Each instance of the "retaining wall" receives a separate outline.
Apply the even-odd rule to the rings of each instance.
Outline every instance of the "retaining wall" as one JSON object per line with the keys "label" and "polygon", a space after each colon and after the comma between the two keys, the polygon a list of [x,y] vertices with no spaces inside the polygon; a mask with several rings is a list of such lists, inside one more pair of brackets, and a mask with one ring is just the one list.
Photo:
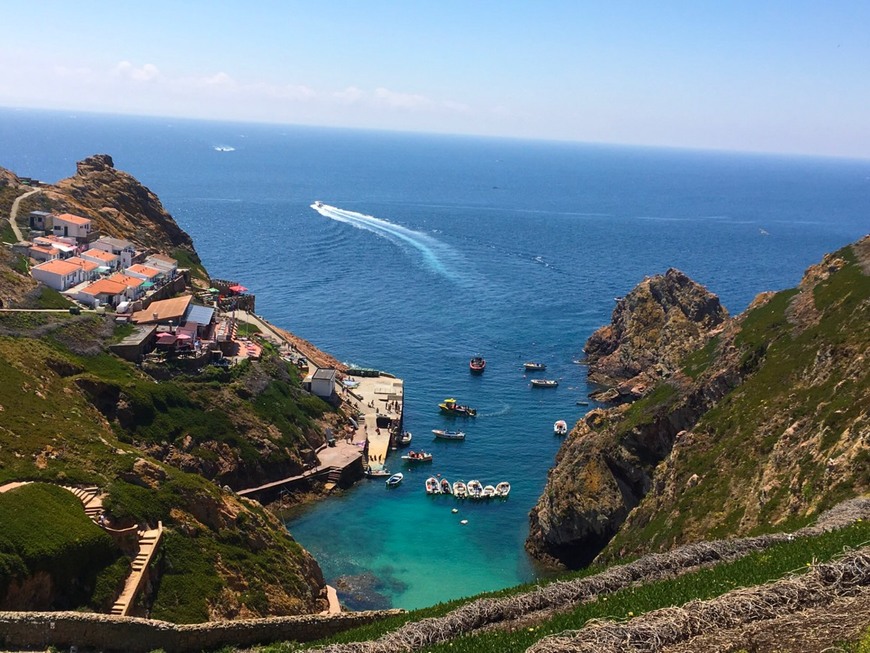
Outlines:
{"label": "retaining wall", "polygon": [[159,648],[171,653],[198,652],[230,645],[242,647],[279,641],[313,641],[355,627],[373,622],[402,612],[400,609],[383,611],[351,612],[331,615],[307,615],[185,625],[179,625],[161,621],[99,614],[68,612],[0,612],[0,645],[3,649],[62,647],[94,648],[105,652],[126,651],[132,653],[145,653]]}

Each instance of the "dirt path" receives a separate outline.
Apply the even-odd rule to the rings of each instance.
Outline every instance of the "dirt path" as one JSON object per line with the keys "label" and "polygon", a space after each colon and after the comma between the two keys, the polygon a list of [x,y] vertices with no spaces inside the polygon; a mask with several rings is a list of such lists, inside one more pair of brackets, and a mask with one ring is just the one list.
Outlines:
{"label": "dirt path", "polygon": [[24,199],[36,193],[39,193],[41,189],[34,189],[16,198],[13,202],[8,220],[18,242],[24,240],[16,221],[17,215],[19,208],[20,202]]}

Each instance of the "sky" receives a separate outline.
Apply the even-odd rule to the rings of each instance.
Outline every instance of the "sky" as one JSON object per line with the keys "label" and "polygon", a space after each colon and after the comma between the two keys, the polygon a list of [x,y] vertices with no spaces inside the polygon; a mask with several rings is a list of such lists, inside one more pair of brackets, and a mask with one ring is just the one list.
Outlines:
{"label": "sky", "polygon": [[711,1],[463,0],[214,0],[0,1],[0,106],[146,115],[642,145],[870,158],[870,3],[866,0]]}

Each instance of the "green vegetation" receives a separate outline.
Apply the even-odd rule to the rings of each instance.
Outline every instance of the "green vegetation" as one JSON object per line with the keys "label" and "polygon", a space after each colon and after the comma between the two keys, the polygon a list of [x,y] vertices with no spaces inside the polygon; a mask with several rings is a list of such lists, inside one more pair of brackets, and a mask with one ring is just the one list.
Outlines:
{"label": "green vegetation", "polygon": [[179,268],[190,270],[191,280],[199,280],[207,284],[211,281],[207,272],[197,256],[188,250],[181,248],[175,248],[169,255],[176,260]]}
{"label": "green vegetation", "polygon": [[623,416],[617,427],[617,433],[618,437],[624,437],[636,428],[640,426],[654,423],[657,419],[666,414],[668,409],[679,396],[678,389],[664,381],[657,384],[655,388],[642,398],[632,404]]}
{"label": "green vegetation", "polygon": [[36,308],[44,309],[67,309],[72,305],[70,301],[60,293],[53,289],[43,285],[39,289],[39,294],[35,301]]}
{"label": "green vegetation", "polygon": [[101,571],[113,564],[121,555],[109,536],[91,521],[84,513],[81,502],[69,491],[50,484],[31,484],[0,494],[0,521],[3,525],[3,531],[0,535],[0,597],[14,578],[22,579],[41,571],[50,574],[56,586],[65,590],[53,599],[56,608],[73,608],[90,604]]}

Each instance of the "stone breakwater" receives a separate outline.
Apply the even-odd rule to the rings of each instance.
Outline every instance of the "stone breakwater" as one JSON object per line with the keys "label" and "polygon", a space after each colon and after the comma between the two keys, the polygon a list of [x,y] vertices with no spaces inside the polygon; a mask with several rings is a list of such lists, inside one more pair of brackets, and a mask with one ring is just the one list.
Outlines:
{"label": "stone breakwater", "polygon": [[0,612],[0,648],[11,649],[46,648],[50,646],[65,648],[74,646],[107,652],[122,651],[134,653],[163,649],[167,653],[197,652],[229,645],[242,647],[279,641],[311,641],[404,612],[400,610],[384,610],[326,615],[306,615],[184,625],[154,620],[97,614],[70,612]]}

